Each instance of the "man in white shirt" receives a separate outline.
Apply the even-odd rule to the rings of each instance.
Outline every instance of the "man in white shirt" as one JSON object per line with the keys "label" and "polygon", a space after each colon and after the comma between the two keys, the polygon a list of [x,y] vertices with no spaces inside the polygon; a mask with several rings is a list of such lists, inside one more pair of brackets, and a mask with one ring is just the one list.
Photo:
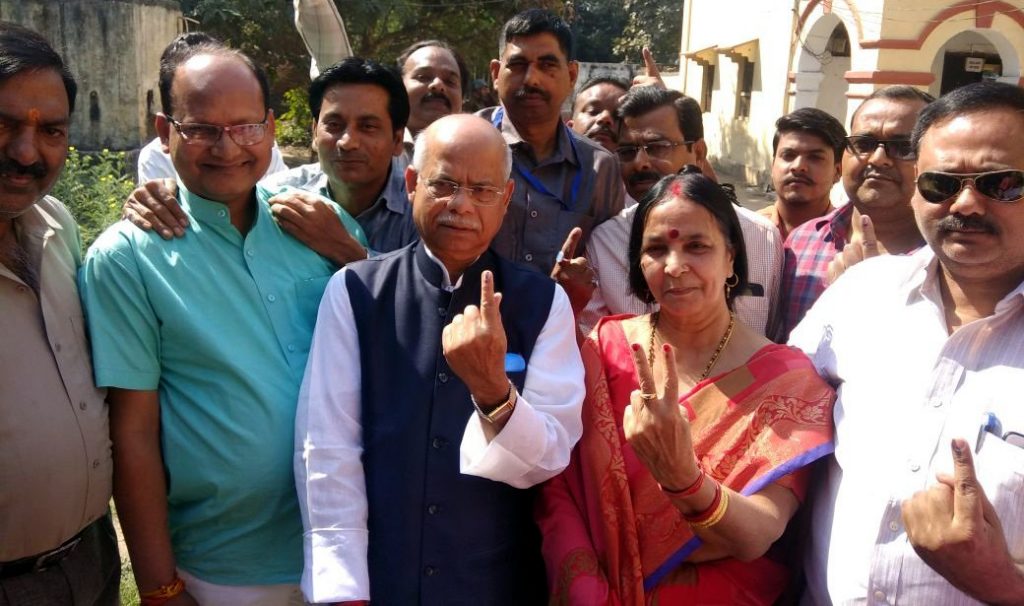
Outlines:
{"label": "man in white shirt", "polygon": [[917,155],[917,189],[912,200],[916,221],[928,245],[913,255],[873,257],[851,268],[829,287],[792,334],[789,342],[809,354],[821,374],[837,387],[835,458],[814,499],[811,548],[806,562],[808,587],[805,604],[1024,604],[1024,500],[1024,409],[1014,397],[1024,378],[1024,91],[1013,85],[984,82],[958,89],[922,110],[910,140]]}
{"label": "man in white shirt", "polygon": [[421,241],[398,251],[348,266],[332,278],[322,303],[297,413],[295,471],[305,529],[303,591],[312,603],[371,599],[375,604],[529,604],[544,600],[545,584],[530,488],[562,471],[581,432],[580,408],[584,394],[582,362],[576,344],[572,311],[563,289],[545,275],[502,259],[487,248],[499,229],[513,191],[510,151],[499,132],[486,121],[470,115],[451,115],[435,121],[420,137],[405,180]]}
{"label": "man in white shirt", "polygon": [[[664,176],[674,174],[688,164],[700,166],[708,175],[707,148],[704,140],[701,110],[696,101],[677,92],[654,86],[634,86],[621,100],[617,111],[622,124],[617,150],[627,194],[638,201]],[[581,328],[586,333],[604,316],[624,313],[643,314],[653,311],[653,306],[643,303],[629,291],[626,252],[636,206],[631,200],[623,211],[595,229],[587,247],[586,256],[597,275],[599,285],[580,317]],[[763,334],[772,334],[783,258],[782,241],[777,229],[766,219],[751,211],[735,205],[743,232],[750,271],[749,291],[736,298],[736,314],[743,323]]]}

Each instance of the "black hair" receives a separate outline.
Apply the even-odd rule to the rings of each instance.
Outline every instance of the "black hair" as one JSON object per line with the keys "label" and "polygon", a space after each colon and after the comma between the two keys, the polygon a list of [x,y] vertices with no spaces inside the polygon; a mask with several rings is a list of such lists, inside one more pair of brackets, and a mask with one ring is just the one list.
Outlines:
{"label": "black hair", "polygon": [[506,45],[516,37],[529,36],[544,33],[550,33],[557,39],[559,46],[568,61],[573,59],[573,40],[570,26],[561,18],[546,10],[534,8],[518,13],[507,21],[503,27],[499,40],[498,56],[503,57]]}
{"label": "black hair", "polygon": [[864,99],[854,112],[851,118],[851,127],[857,116],[866,103],[875,99],[886,99],[890,100],[915,101],[921,102],[926,105],[930,104],[936,100],[934,96],[913,86],[907,85],[890,85],[874,91]]}
{"label": "black hair", "polygon": [[168,61],[173,56],[183,52],[190,48],[201,44],[218,45],[224,45],[220,40],[211,35],[201,31],[190,31],[178,35],[165,47],[160,56],[160,62]]}
{"label": "black hair", "polygon": [[1024,90],[1015,85],[991,81],[983,81],[963,86],[948,93],[924,108],[919,115],[911,135],[911,145],[917,154],[922,139],[930,128],[955,116],[995,109],[1007,109],[1024,114]]}
{"label": "black hair", "polygon": [[348,57],[322,71],[312,82],[309,87],[309,99],[310,109],[314,120],[318,120],[325,92],[332,86],[343,84],[372,84],[382,88],[388,93],[388,110],[393,130],[400,130],[406,127],[410,111],[408,94],[397,71],[373,60],[356,57]]}
{"label": "black hair", "polygon": [[773,156],[777,151],[778,143],[783,135],[793,132],[801,132],[813,135],[825,142],[833,151],[833,162],[839,162],[842,158],[847,133],[842,123],[832,115],[819,109],[807,107],[796,110],[779,118],[776,122],[776,131],[772,141]]}
{"label": "black hair", "polygon": [[609,84],[622,89],[624,93],[629,91],[630,87],[629,83],[622,79],[608,76],[602,76],[589,79],[579,87],[575,91],[572,98],[571,105],[574,109],[578,97],[584,92],[589,89],[602,84]]}
{"label": "black hair", "polygon": [[411,55],[422,48],[435,47],[441,48],[449,52],[455,60],[458,69],[461,89],[461,94],[464,96],[470,92],[469,86],[470,80],[470,76],[468,68],[463,59],[456,49],[446,42],[441,40],[431,39],[416,42],[405,48],[397,58],[396,63],[399,72],[404,75],[405,64]]}
{"label": "black hair", "polygon": [[621,99],[617,113],[620,121],[625,118],[637,117],[648,113],[664,106],[671,106],[675,108],[680,129],[686,141],[698,141],[704,138],[704,133],[701,108],[695,100],[678,91],[668,90],[654,86],[640,86],[629,89],[625,96]]}
{"label": "black hair", "polygon": [[726,304],[732,309],[734,299],[748,290],[749,272],[747,264],[747,247],[743,240],[743,230],[729,194],[718,184],[704,176],[696,166],[688,163],[678,174],[666,176],[647,192],[637,203],[636,213],[633,217],[633,227],[629,234],[629,291],[644,303],[653,304],[655,300],[640,265],[640,259],[647,220],[655,206],[677,198],[685,198],[705,208],[710,212],[733,252],[732,270],[738,280],[726,297]]}
{"label": "black hair", "polygon": [[33,30],[5,21],[0,21],[0,83],[26,71],[34,71],[53,70],[61,77],[68,99],[69,112],[73,112],[77,93],[77,83],[61,56],[56,52],[45,38]]}
{"label": "black hair", "polygon": [[247,55],[239,50],[229,48],[214,40],[199,42],[190,46],[183,46],[174,52],[166,52],[160,63],[159,80],[158,85],[160,94],[162,111],[167,116],[173,116],[172,88],[175,75],[178,68],[192,58],[197,56],[208,55],[237,58],[249,69],[256,79],[260,87],[263,104],[265,109],[270,110],[270,89],[269,82],[266,72]]}

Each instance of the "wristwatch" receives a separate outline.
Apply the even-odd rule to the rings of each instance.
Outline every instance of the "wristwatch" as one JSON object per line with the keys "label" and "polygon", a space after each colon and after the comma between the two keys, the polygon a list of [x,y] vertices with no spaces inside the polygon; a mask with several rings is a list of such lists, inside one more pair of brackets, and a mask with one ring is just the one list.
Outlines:
{"label": "wristwatch", "polygon": [[517,391],[514,385],[510,381],[508,394],[505,400],[492,408],[485,412],[471,394],[471,400],[477,412],[483,420],[491,424],[494,424],[504,419],[512,413],[515,407],[517,400]]}

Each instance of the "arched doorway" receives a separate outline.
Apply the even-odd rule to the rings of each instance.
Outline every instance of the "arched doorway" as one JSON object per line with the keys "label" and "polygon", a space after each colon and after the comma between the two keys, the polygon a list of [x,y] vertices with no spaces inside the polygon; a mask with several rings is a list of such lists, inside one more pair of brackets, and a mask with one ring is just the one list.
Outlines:
{"label": "arched doorway", "polygon": [[933,60],[932,72],[937,76],[929,89],[930,93],[937,96],[964,85],[986,79],[991,80],[1003,80],[1008,77],[1015,82],[1019,73],[1015,52],[1009,43],[1000,33],[990,30],[970,30],[956,34],[940,47]]}
{"label": "arched doorway", "polygon": [[805,33],[797,50],[796,96],[792,109],[807,107],[816,107],[831,114],[845,124],[847,116],[848,100],[846,94],[850,86],[845,78],[846,72],[850,70],[852,45],[846,26],[834,13],[821,16],[810,28],[804,28]]}

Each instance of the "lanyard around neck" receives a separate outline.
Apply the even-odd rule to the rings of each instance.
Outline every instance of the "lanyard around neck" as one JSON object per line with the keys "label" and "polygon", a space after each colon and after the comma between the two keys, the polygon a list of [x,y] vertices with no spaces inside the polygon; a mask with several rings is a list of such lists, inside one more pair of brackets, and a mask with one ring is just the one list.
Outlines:
{"label": "lanyard around neck", "polygon": [[[513,168],[528,184],[534,190],[559,201],[567,210],[571,211],[575,209],[582,178],[582,167],[572,134],[563,123],[560,128],[564,128],[577,166],[570,189],[570,198],[568,203],[559,195],[553,193],[538,179],[532,174],[528,168],[523,168],[513,155]],[[504,107],[499,107],[492,116],[492,124],[500,130],[504,115]]]}

